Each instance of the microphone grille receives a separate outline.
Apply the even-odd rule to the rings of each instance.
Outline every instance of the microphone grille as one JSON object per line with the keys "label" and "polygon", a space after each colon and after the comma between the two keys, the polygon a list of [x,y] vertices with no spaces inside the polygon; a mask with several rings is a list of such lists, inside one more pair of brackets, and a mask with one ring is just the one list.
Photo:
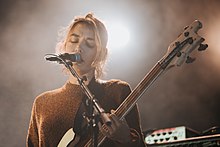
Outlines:
{"label": "microphone grille", "polygon": [[82,60],[81,59],[81,55],[78,53],[74,54],[75,56],[75,62],[81,62]]}

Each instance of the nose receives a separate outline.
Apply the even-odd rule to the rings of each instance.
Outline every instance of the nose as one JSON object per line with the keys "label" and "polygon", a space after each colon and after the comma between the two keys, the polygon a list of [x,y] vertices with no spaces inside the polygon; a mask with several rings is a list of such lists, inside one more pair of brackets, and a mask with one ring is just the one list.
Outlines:
{"label": "nose", "polygon": [[75,52],[81,53],[82,51],[82,50],[79,46],[78,44],[75,49]]}
{"label": "nose", "polygon": [[82,40],[81,38],[77,44],[76,48],[75,49],[76,52],[82,53],[83,49],[83,47],[84,39],[82,37]]}

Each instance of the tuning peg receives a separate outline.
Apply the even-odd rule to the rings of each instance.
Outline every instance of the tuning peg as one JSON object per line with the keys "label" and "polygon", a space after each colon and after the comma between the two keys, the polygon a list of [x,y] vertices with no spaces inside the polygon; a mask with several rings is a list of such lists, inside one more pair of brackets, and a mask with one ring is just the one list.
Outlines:
{"label": "tuning peg", "polygon": [[186,62],[187,64],[190,63],[194,62],[196,58],[193,58],[189,56],[187,56]]}
{"label": "tuning peg", "polygon": [[176,44],[175,45],[176,47],[180,45],[180,42],[178,41],[174,43]]}
{"label": "tuning peg", "polygon": [[191,44],[193,43],[193,38],[191,37],[189,38],[188,39],[188,43]]}
{"label": "tuning peg", "polygon": [[177,52],[176,56],[179,57],[183,54],[179,51],[180,52]]}
{"label": "tuning peg", "polygon": [[202,51],[207,50],[205,49],[209,46],[206,44],[200,44],[199,49],[198,47],[198,51]]}
{"label": "tuning peg", "polygon": [[205,41],[205,39],[203,38],[201,38],[201,42]]}
{"label": "tuning peg", "polygon": [[189,28],[189,26],[185,26],[184,29],[185,30]]}
{"label": "tuning peg", "polygon": [[190,33],[189,32],[185,32],[184,35],[186,37],[188,37]]}

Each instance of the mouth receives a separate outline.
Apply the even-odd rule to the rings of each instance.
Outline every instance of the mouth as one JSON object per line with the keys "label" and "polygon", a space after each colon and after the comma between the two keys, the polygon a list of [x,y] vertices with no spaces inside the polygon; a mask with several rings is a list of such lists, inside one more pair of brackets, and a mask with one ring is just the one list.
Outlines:
{"label": "mouth", "polygon": [[80,58],[80,61],[76,62],[80,64],[81,64],[85,62],[82,58]]}
{"label": "mouth", "polygon": [[82,54],[76,53],[75,54],[76,56],[74,64],[76,65],[80,65],[84,63],[84,61],[81,55]]}
{"label": "mouth", "polygon": [[79,64],[84,62],[84,61],[81,54],[78,53],[77,56],[78,54],[78,58],[76,62],[79,63]]}

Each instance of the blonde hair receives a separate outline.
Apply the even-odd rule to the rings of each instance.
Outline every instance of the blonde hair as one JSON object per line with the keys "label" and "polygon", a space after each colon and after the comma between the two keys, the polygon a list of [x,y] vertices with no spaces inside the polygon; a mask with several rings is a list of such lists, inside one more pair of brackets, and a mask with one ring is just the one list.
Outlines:
{"label": "blonde hair", "polygon": [[107,46],[108,36],[106,28],[102,22],[98,19],[94,17],[92,13],[88,13],[88,14],[83,17],[84,16],[79,16],[73,19],[73,20],[67,27],[62,30],[62,34],[59,34],[60,36],[63,35],[62,36],[61,40],[57,43],[56,50],[59,53],[63,52],[65,49],[66,45],[70,30],[78,23],[86,23],[90,25],[93,29],[95,34],[95,39],[97,48],[97,52],[94,60],[92,64],[95,68],[95,78],[99,79],[102,75],[103,77],[104,72],[103,68],[107,58],[108,51],[106,47]]}

